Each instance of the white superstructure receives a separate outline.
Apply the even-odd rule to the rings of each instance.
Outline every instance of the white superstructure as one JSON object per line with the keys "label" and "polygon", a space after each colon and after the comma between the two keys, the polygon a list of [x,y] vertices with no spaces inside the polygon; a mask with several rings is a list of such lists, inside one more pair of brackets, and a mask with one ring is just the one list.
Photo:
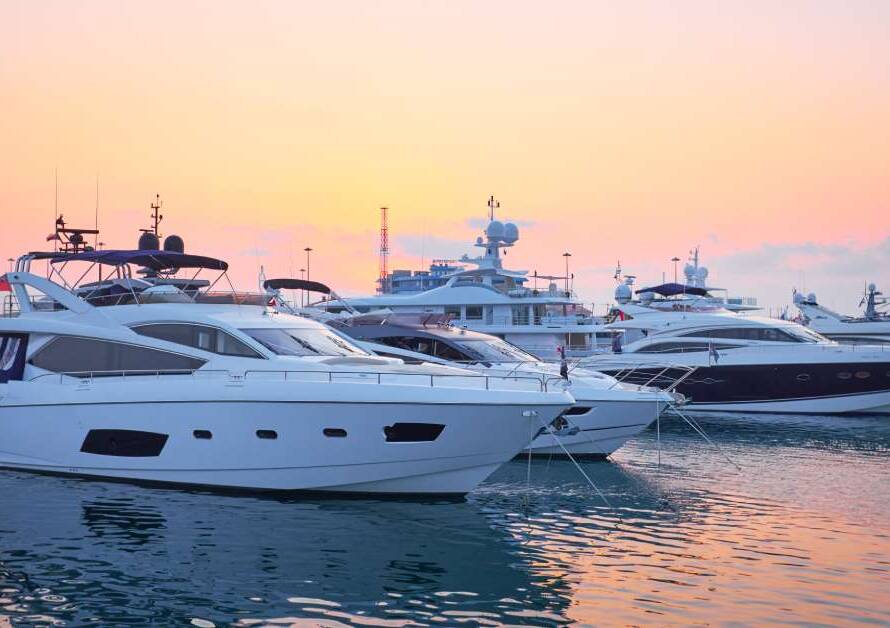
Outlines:
{"label": "white superstructure", "polygon": [[[528,271],[504,269],[502,255],[520,239],[517,225],[494,219],[494,203],[490,202],[490,221],[482,235],[476,239],[475,246],[482,249],[482,254],[475,257],[463,256],[458,261],[473,268],[457,270],[450,275],[443,286],[422,292],[378,295],[369,297],[347,299],[360,312],[387,310],[397,313],[429,313],[449,315],[455,325],[499,337],[541,358],[552,360],[559,358],[559,349],[564,348],[568,355],[578,357],[590,355],[597,345],[596,334],[603,331],[601,323],[582,303],[572,289],[570,276],[532,275]],[[337,309],[341,302],[335,300],[322,304],[330,309]]]}
{"label": "white superstructure", "polygon": [[794,290],[793,296],[794,304],[801,313],[801,323],[833,340],[849,344],[881,344],[890,343],[890,315],[884,309],[889,303],[873,282],[868,287],[860,305],[865,307],[861,316],[849,316],[840,314],[818,303],[815,293],[803,294]]}

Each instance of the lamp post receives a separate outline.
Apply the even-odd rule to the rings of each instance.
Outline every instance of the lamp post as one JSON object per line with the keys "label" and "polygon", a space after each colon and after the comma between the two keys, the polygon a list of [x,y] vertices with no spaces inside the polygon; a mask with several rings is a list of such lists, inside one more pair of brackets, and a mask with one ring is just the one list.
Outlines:
{"label": "lamp post", "polygon": [[9,262],[9,272],[13,272],[13,268],[14,258],[10,257],[7,261]]}
{"label": "lamp post", "polygon": [[572,253],[566,252],[562,254],[565,259],[565,290],[567,297],[569,293],[569,259]]}
{"label": "lamp post", "polygon": [[680,260],[680,258],[676,257],[671,258],[671,260],[674,264],[674,283],[678,283],[678,263]]}
{"label": "lamp post", "polygon": [[310,267],[310,254],[313,250],[310,246],[303,249],[306,253],[306,280],[310,279],[309,271]]}
{"label": "lamp post", "polygon": [[[305,266],[306,274],[305,279],[308,281],[310,278],[310,253],[314,250],[310,247],[306,247],[304,250],[306,254],[306,268]],[[309,296],[308,291],[304,291],[306,296],[306,304],[308,307],[309,300]]]}
{"label": "lamp post", "polygon": [[[301,289],[301,307],[304,307],[305,295],[306,294],[305,289]],[[301,276],[301,280],[305,280],[305,268],[301,268],[300,270]]]}

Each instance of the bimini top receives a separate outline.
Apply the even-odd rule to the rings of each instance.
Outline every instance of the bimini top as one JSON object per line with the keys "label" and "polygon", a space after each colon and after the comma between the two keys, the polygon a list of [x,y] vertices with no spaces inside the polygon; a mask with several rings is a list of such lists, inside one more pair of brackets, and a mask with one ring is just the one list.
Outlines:
{"label": "bimini top", "polygon": [[227,262],[214,258],[170,251],[154,250],[95,250],[71,254],[64,254],[60,253],[50,259],[53,264],[71,261],[85,261],[114,266],[133,264],[148,268],[155,271],[161,271],[182,268],[199,268],[225,271],[229,268]]}
{"label": "bimini top", "polygon": [[305,290],[325,294],[331,294],[332,292],[330,288],[324,284],[318,282],[306,280],[289,278],[278,278],[274,279],[269,279],[263,282],[263,288],[269,290],[291,289],[292,290]]}
{"label": "bimini top", "polygon": [[664,296],[672,296],[684,294],[699,296],[709,296],[707,289],[676,283],[666,283],[660,285],[644,288],[636,291],[637,294],[646,293],[655,293]]}

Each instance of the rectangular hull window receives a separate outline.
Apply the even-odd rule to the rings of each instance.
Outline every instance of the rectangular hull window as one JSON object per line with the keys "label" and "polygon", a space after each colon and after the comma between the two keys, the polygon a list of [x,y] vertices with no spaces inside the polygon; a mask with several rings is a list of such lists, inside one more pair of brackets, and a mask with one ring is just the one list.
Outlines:
{"label": "rectangular hull window", "polygon": [[436,440],[443,430],[445,426],[443,424],[425,423],[421,423],[397,422],[392,425],[384,427],[384,433],[386,437],[386,442],[430,442]]}
{"label": "rectangular hull window", "polygon": [[100,455],[126,457],[154,457],[159,456],[168,438],[167,434],[130,430],[96,429],[89,431],[81,447],[80,452]]}

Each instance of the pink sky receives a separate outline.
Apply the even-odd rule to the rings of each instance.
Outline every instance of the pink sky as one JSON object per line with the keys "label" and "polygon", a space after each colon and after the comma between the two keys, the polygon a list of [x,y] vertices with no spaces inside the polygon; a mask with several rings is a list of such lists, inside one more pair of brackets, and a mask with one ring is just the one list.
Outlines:
{"label": "pink sky", "polygon": [[313,274],[354,295],[372,291],[377,269],[378,206],[390,206],[395,267],[419,266],[420,241],[427,256],[467,253],[490,193],[502,199],[501,217],[531,223],[509,260],[513,267],[557,273],[568,249],[584,300],[604,303],[612,292],[611,270],[617,260],[648,283],[671,273],[669,259],[700,243],[715,284],[758,297],[766,304],[788,303],[792,285],[818,291],[830,305],[852,311],[866,279],[890,287],[890,4],[881,2],[377,2],[131,2],[6,2],[0,5],[0,211],[0,253],[5,258],[42,245],[53,219],[53,171],[59,169],[61,208],[70,222],[92,224],[96,175],[99,179],[102,238],[112,246],[130,246],[156,192],[165,199],[166,233],[182,233],[190,250],[228,258],[239,285],[251,287],[259,262],[278,275],[300,266],[302,247],[313,246]]}

